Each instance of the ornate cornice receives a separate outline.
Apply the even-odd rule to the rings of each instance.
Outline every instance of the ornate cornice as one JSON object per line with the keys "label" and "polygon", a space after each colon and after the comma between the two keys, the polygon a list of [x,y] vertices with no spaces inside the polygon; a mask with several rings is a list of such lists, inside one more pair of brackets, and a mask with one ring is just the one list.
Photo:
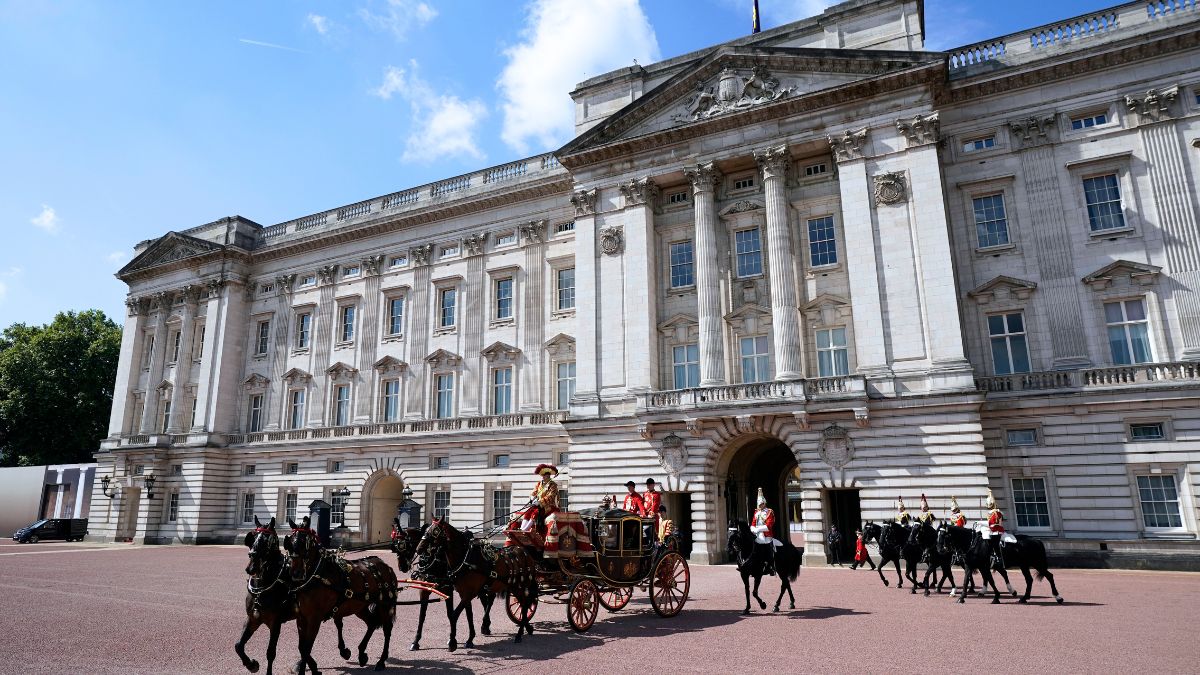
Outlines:
{"label": "ornate cornice", "polygon": [[274,282],[281,293],[289,293],[293,290],[293,286],[297,275],[293,273],[288,274],[283,274],[276,276]]}
{"label": "ornate cornice", "polygon": [[361,265],[364,275],[371,276],[377,275],[381,272],[384,259],[384,255],[373,255],[365,258],[361,261]]}
{"label": "ornate cornice", "polygon": [[693,122],[740,110],[773,102],[792,94],[796,90],[795,86],[782,87],[778,79],[772,76],[762,64],[754,64],[745,77],[732,67],[726,65],[718,75],[716,83],[704,82],[698,85],[693,96],[684,103],[685,111],[672,117],[676,123]]}
{"label": "ornate cornice", "polygon": [[1056,119],[1054,114],[1041,113],[1017,120],[1009,121],[1008,125],[1014,141],[1018,142],[1022,148],[1034,147],[1052,142],[1051,132],[1056,130]]}
{"label": "ornate cornice", "polygon": [[691,167],[684,168],[683,172],[686,178],[692,185],[695,194],[711,190],[720,182],[722,175],[715,163],[711,162],[701,163]]}
{"label": "ornate cornice", "polygon": [[656,203],[659,192],[657,185],[648,177],[641,177],[619,184],[618,188],[624,198],[626,206],[645,205],[652,205]]}
{"label": "ornate cornice", "polygon": [[520,242],[522,246],[541,244],[545,242],[546,238],[546,229],[548,225],[548,220],[533,220],[518,226]]}
{"label": "ornate cornice", "polygon": [[317,272],[320,285],[328,285],[336,282],[337,278],[337,274],[339,266],[336,264],[328,264],[319,268]]}
{"label": "ornate cornice", "polygon": [[787,145],[780,145],[760,150],[753,151],[753,156],[757,164],[764,183],[770,179],[777,178],[786,179],[791,160],[789,149]]}
{"label": "ornate cornice", "polygon": [[581,216],[594,214],[595,210],[595,204],[598,192],[595,187],[590,189],[579,189],[574,191],[570,199],[575,208],[576,216]]}
{"label": "ornate cornice", "polygon": [[856,131],[845,130],[841,136],[832,136],[828,137],[829,144],[837,162],[842,163],[862,158],[869,130],[865,127]]}
{"label": "ornate cornice", "polygon": [[409,259],[414,267],[418,267],[425,266],[429,264],[432,256],[433,244],[424,244],[411,247],[409,251]]}
{"label": "ornate cornice", "polygon": [[488,234],[485,232],[467,235],[463,240],[463,245],[467,256],[477,256],[483,254]]}
{"label": "ornate cornice", "polygon": [[1177,85],[1166,89],[1156,90],[1152,89],[1139,96],[1129,95],[1124,96],[1124,103],[1129,111],[1137,115],[1140,123],[1144,124],[1156,122],[1174,118],[1175,114],[1171,110],[1178,97],[1179,89]]}
{"label": "ornate cornice", "polygon": [[935,143],[940,140],[940,125],[939,116],[937,112],[924,115],[916,115],[908,120],[902,119],[896,121],[897,130],[905,136],[909,147],[913,147]]}

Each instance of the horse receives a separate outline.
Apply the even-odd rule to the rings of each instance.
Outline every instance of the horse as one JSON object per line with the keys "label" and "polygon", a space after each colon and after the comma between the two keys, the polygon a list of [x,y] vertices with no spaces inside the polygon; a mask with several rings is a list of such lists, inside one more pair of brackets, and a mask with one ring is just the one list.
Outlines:
{"label": "horse", "polygon": [[[280,551],[274,517],[264,526],[255,515],[255,530],[246,534],[245,543],[248,549],[249,562],[246,571],[248,578],[245,605],[247,617],[240,640],[235,644],[235,650],[249,672],[254,673],[259,670],[260,664],[246,655],[245,647],[259,626],[266,625],[269,631],[269,641],[266,653],[268,675],[272,673],[278,639],[282,625],[295,619],[294,604],[291,600],[292,585],[285,558]],[[342,618],[335,615],[334,620],[338,634],[339,652],[344,659],[350,659],[351,653],[344,643]]]}
{"label": "horse", "polygon": [[538,593],[536,561],[522,548],[515,546],[499,548],[473,537],[470,533],[458,530],[444,519],[434,518],[425,529],[414,552],[415,564],[413,578],[452,586],[462,600],[454,609],[450,620],[452,629],[451,644],[455,641],[454,633],[458,615],[476,597],[488,591],[494,594],[507,592],[517,599],[520,610],[514,642],[521,643],[523,634],[532,635],[531,618]]}
{"label": "horse", "polygon": [[375,556],[349,561],[338,560],[332,553],[323,549],[314,531],[289,520],[293,532],[284,539],[284,547],[289,552],[291,576],[296,585],[294,589],[300,655],[301,659],[296,668],[297,675],[303,675],[306,664],[314,675],[319,673],[311,651],[323,621],[332,616],[356,615],[366,623],[367,631],[358,647],[358,664],[364,667],[368,661],[366,648],[375,630],[382,627],[384,635],[384,647],[374,670],[384,670],[388,656],[397,596],[397,578],[389,564]]}
{"label": "horse", "polygon": [[[960,558],[968,580],[975,570],[981,574],[981,592],[986,592],[988,585],[992,588],[993,597],[992,604],[999,604],[1000,593],[992,575],[991,554],[989,544],[978,530],[942,523],[937,532],[937,550],[944,555],[956,555]],[[964,585],[964,591],[958,598],[959,603],[965,602],[966,591]]]}
{"label": "horse", "polygon": [[[935,583],[939,594],[942,592],[942,583],[949,580],[951,587],[952,598],[957,587],[953,577],[953,554],[940,552],[937,546],[937,529],[933,527],[931,519],[919,523],[911,529],[909,543],[918,547],[922,552],[927,564],[927,568],[923,580],[924,594],[927,598],[931,593],[930,589]],[[939,568],[942,572],[942,578],[940,582],[936,579],[936,573]],[[912,594],[917,593],[915,584],[912,588]],[[934,583],[930,583],[930,575],[934,575]]]}
{"label": "horse", "polygon": [[[391,550],[396,553],[398,566],[402,572],[409,573],[412,568],[413,557],[417,546],[428,525],[421,528],[403,528],[396,517],[391,538]],[[420,599],[419,621],[413,643],[410,647],[411,652],[419,650],[431,591],[426,590],[419,591]],[[484,609],[484,614],[480,632],[484,635],[491,635],[490,622],[490,612],[495,596],[490,591],[480,592],[479,598]],[[469,628],[469,636],[464,645],[469,648],[475,647],[474,641],[475,635],[473,612],[470,603],[466,603],[465,609]],[[448,620],[454,616],[453,588],[445,600]],[[449,652],[457,650],[456,631],[456,624],[451,624],[451,635],[448,645]]]}
{"label": "horse", "polygon": [[[758,602],[761,609],[766,609],[767,605],[764,600],[759,597],[758,592],[772,544],[758,544],[746,521],[738,521],[729,527],[727,553],[731,559],[735,560],[745,588],[746,604],[743,614],[750,614],[750,600],[751,594]],[[799,550],[789,541],[785,541],[775,552],[775,568],[781,582],[780,591],[772,610],[778,612],[785,591],[789,597],[789,609],[795,609],[795,601],[791,585],[796,579],[801,568],[802,558]],[[748,579],[754,577],[753,593]]]}
{"label": "horse", "polygon": [[[918,546],[908,544],[909,533],[905,531],[905,526],[898,523],[890,522],[879,524],[869,521],[862,528],[864,544],[874,539],[878,544],[881,558],[877,567],[878,575],[886,587],[890,585],[883,572],[884,567],[889,561],[893,563],[898,577],[898,588],[903,588],[903,578],[908,578],[914,586],[919,586],[916,575],[917,566],[921,557],[921,552]],[[900,559],[905,560],[905,571],[903,576],[900,571]]]}
{"label": "horse", "polygon": [[[1045,545],[1039,540],[1026,535],[1015,534],[1015,542],[1002,542],[1003,560],[1005,567],[1017,567],[1021,570],[1026,582],[1025,592],[1018,602],[1027,603],[1031,595],[1033,577],[1030,572],[1031,568],[1035,570],[1039,581],[1044,580],[1049,582],[1054,597],[1057,603],[1062,604],[1064,599],[1057,590],[1053,575],[1049,570]],[[1017,594],[1014,590],[1003,568],[998,568],[1014,598]]]}

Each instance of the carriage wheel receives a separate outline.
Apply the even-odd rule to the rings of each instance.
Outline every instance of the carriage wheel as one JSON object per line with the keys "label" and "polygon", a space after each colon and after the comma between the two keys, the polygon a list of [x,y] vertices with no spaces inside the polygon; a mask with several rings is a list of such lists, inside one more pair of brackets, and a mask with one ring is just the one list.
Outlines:
{"label": "carriage wheel", "polygon": [[532,619],[535,614],[538,607],[538,598],[535,596],[532,603],[524,614],[522,614],[519,600],[513,593],[507,592],[505,607],[510,620],[515,624],[519,625]]}
{"label": "carriage wheel", "polygon": [[581,579],[572,586],[567,607],[567,617],[572,628],[577,632],[585,632],[594,624],[598,613],[598,592],[595,584],[590,579]]}
{"label": "carriage wheel", "polygon": [[650,581],[650,597],[655,613],[666,618],[673,617],[680,612],[687,600],[690,589],[690,572],[687,562],[677,552],[670,552],[662,557],[654,568]]}
{"label": "carriage wheel", "polygon": [[599,593],[599,603],[606,609],[611,612],[615,612],[624,608],[631,600],[633,593],[633,587],[619,587],[604,590]]}

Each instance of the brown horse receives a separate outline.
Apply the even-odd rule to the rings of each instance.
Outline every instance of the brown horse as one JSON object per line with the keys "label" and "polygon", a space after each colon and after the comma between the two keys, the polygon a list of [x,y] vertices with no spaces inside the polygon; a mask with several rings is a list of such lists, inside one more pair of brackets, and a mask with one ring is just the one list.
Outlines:
{"label": "brown horse", "polygon": [[[391,549],[397,554],[397,564],[402,573],[410,573],[415,551],[428,525],[422,528],[403,528],[396,517],[391,535]],[[419,591],[420,605],[418,625],[410,651],[419,650],[431,591],[425,590]],[[491,635],[490,624],[490,611],[495,596],[489,591],[480,593],[479,598],[484,610],[483,620],[480,631],[484,635]],[[465,609],[468,621],[469,633],[465,646],[474,649],[475,628],[471,603],[465,602]],[[448,620],[454,616],[453,588],[445,588],[449,593],[445,599]],[[448,649],[453,652],[457,649],[456,624],[452,622]]]}
{"label": "brown horse", "polygon": [[[255,517],[256,529],[245,536],[245,544],[248,548],[249,563],[246,569],[248,577],[245,605],[247,618],[241,638],[235,645],[235,650],[248,670],[253,673],[259,670],[259,661],[248,658],[244,647],[259,627],[266,624],[269,631],[269,642],[266,654],[268,675],[272,673],[279,633],[283,624],[295,619],[294,604],[291,600],[292,583],[285,559],[279,548],[279,541],[276,531],[274,518],[265,526]],[[344,643],[342,618],[335,615],[334,620],[338,632],[339,651],[344,659],[349,659],[351,653]]]}
{"label": "brown horse", "polygon": [[375,556],[349,561],[340,560],[322,547],[315,532],[306,526],[302,527],[289,520],[293,532],[284,539],[284,547],[289,552],[291,577],[296,584],[294,590],[301,659],[296,668],[297,675],[303,675],[306,664],[314,675],[320,673],[310,653],[322,623],[328,617],[354,615],[366,622],[367,632],[358,646],[358,664],[364,667],[368,661],[366,648],[375,630],[382,627],[384,634],[384,647],[374,670],[384,670],[389,653],[391,630],[394,622],[398,580],[390,565]]}
{"label": "brown horse", "polygon": [[538,596],[537,567],[535,560],[520,547],[496,547],[457,529],[442,519],[434,518],[423,534],[414,552],[417,563],[414,568],[413,578],[452,586],[463,601],[452,611],[451,626],[455,624],[459,613],[477,596],[489,591],[494,594],[509,592],[520,605],[518,628],[514,641],[521,642],[523,633],[532,635],[531,619],[533,613],[531,609]]}

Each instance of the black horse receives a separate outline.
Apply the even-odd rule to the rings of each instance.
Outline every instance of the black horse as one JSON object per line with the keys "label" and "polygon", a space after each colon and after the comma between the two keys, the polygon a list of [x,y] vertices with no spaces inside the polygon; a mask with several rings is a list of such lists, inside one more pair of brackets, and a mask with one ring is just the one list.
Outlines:
{"label": "black horse", "polygon": [[[749,614],[751,591],[749,578],[754,577],[753,596],[758,602],[761,609],[766,609],[767,604],[758,596],[758,591],[770,553],[770,545],[757,544],[746,522],[740,521],[729,527],[727,553],[731,559],[735,561],[745,588],[746,604],[743,614]],[[781,588],[774,606],[774,611],[778,612],[785,591],[789,597],[789,609],[795,609],[795,602],[791,584],[797,578],[802,562],[801,552],[789,541],[784,541],[775,552],[775,570],[781,580]]]}
{"label": "black horse", "polygon": [[[1053,575],[1048,568],[1048,559],[1045,547],[1041,541],[1027,535],[1015,534],[1013,542],[1001,542],[1004,565],[1008,567],[1016,567],[1020,569],[1026,582],[1026,590],[1018,602],[1027,603],[1031,595],[1033,576],[1030,570],[1036,571],[1038,580],[1044,580],[1049,582],[1054,597],[1057,603],[1062,604],[1065,600],[1058,592]],[[1003,567],[994,567],[1003,577],[1010,593],[1015,597],[1017,593],[1013,588]],[[984,549],[988,548],[981,532],[973,530],[973,538],[981,539]]]}
{"label": "black horse", "polygon": [[[926,571],[922,583],[924,587],[924,595],[928,597],[931,593],[931,589],[935,584],[938,593],[942,593],[942,584],[946,581],[950,581],[952,597],[957,587],[953,577],[953,554],[940,552],[937,545],[937,529],[932,526],[932,519],[917,523],[910,531],[909,543],[918,547],[927,565]],[[941,581],[937,580],[937,570],[943,572]],[[915,584],[912,589],[912,594],[916,592]],[[934,581],[929,582],[932,574]]]}
{"label": "black horse", "polygon": [[[909,542],[910,531],[906,526],[893,522],[879,524],[869,521],[862,526],[864,544],[873,540],[878,543],[881,558],[876,570],[885,586],[890,586],[882,571],[888,562],[893,562],[898,578],[898,588],[903,588],[903,578],[908,578],[914,587],[921,586],[917,579],[917,566],[923,553],[918,545]],[[901,575],[900,562],[902,558],[905,562],[905,572]]]}
{"label": "black horse", "polygon": [[[989,544],[979,531],[947,524],[942,524],[937,533],[937,547],[940,554],[958,556],[968,580],[976,570],[981,574],[981,591],[985,593],[989,585],[992,589],[993,597],[992,604],[998,604],[1000,595],[992,573],[992,562]],[[965,602],[966,591],[957,598],[959,603]],[[998,569],[1003,575],[1002,568]]]}

